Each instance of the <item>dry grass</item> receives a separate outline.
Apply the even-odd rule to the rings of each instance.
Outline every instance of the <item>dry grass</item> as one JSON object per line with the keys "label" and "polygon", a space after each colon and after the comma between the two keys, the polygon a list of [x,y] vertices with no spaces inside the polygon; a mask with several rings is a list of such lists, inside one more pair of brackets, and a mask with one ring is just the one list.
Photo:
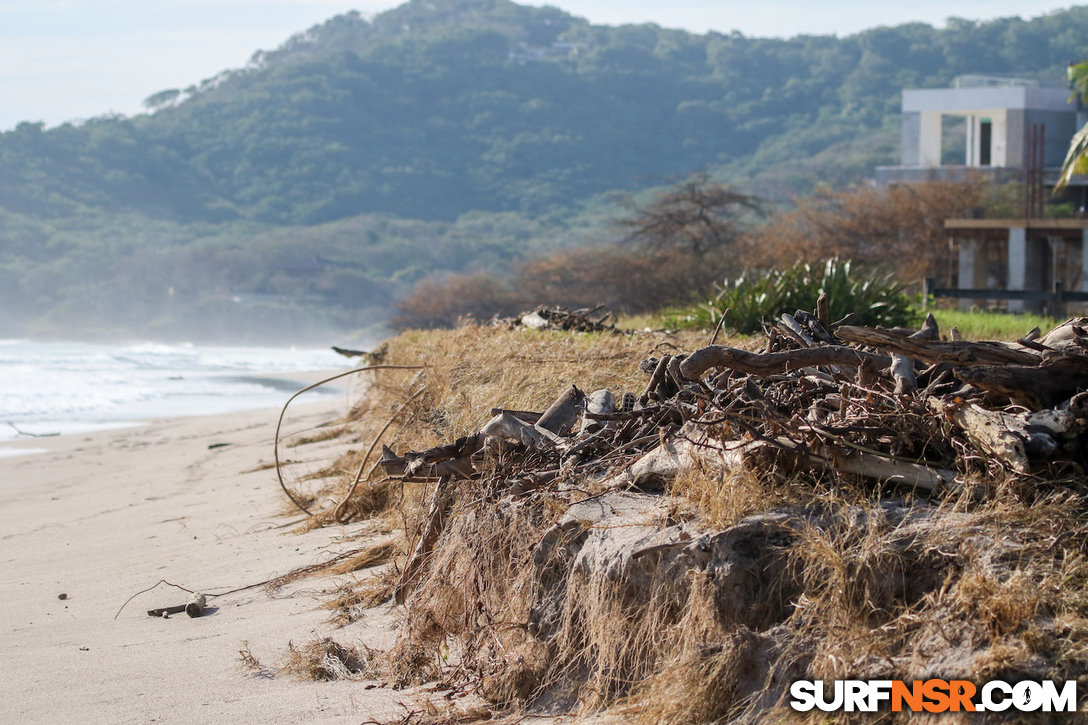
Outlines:
{"label": "dry grass", "polygon": [[[379,442],[398,450],[421,450],[475,432],[492,417],[492,407],[541,411],[573,383],[587,392],[606,387],[618,395],[624,391],[641,392],[647,378],[637,370],[637,363],[663,344],[686,349],[706,342],[697,334],[624,336],[604,334],[571,334],[468,326],[446,331],[408,331],[388,341],[384,364],[426,366],[422,371],[384,370],[369,374],[368,393],[351,411],[351,431],[368,445],[391,416],[394,423]],[[346,505],[340,521],[355,520],[378,516],[403,527],[424,493],[421,486],[382,479],[379,470],[370,475],[382,453],[380,444],[366,461],[360,460],[366,448],[346,453],[320,473],[334,477],[333,484],[309,500],[339,501],[360,469],[364,473],[356,494]],[[310,520],[307,526],[320,526],[334,521],[330,505]],[[418,388],[425,387],[424,394],[408,401]]]}
{"label": "dry grass", "polygon": [[363,725],[467,725],[492,721],[493,713],[491,708],[477,704],[466,704],[459,702],[437,702],[428,699],[413,704],[412,708],[401,703],[406,713],[394,720],[383,723],[373,720],[364,722]]}
{"label": "dry grass", "polygon": [[332,622],[339,626],[345,626],[362,619],[366,611],[389,600],[392,596],[397,578],[396,572],[392,569],[385,569],[370,576],[360,582],[342,583],[336,589],[335,598],[325,603],[324,607],[333,611]]}
{"label": "dry grass", "polygon": [[358,646],[341,644],[329,638],[317,638],[297,647],[289,642],[287,651],[274,668],[266,666],[252,653],[248,641],[243,641],[239,653],[243,669],[257,676],[271,678],[278,674],[287,674],[304,679],[320,681],[341,680],[361,680],[370,678],[374,673],[377,653],[364,645]]}
{"label": "dry grass", "polygon": [[[525,410],[542,410],[573,383],[587,392],[603,387],[618,392],[642,389],[646,377],[637,370],[637,365],[663,338],[648,336],[629,337],[604,334],[570,334],[497,329],[466,326],[453,331],[407,332],[390,342],[390,359],[402,364],[428,364],[425,380],[428,390],[419,406],[425,413],[418,418],[423,432],[432,434],[429,439],[411,439],[415,448],[432,445],[474,432],[491,417],[490,408],[499,406]],[[683,341],[670,337],[671,344],[682,345]]]}
{"label": "dry grass", "polygon": [[374,663],[377,653],[364,645],[356,646],[341,644],[329,638],[320,638],[296,647],[293,643],[289,643],[287,652],[279,663],[279,671],[305,679],[320,681],[339,680],[360,680],[369,679],[375,674]]}
{"label": "dry grass", "polygon": [[333,621],[341,627],[361,619],[366,611],[388,600],[392,595],[397,577],[396,569],[388,565],[395,555],[403,555],[404,540],[400,537],[378,541],[355,555],[347,558],[330,568],[329,573],[344,575],[367,571],[365,578],[342,582],[337,586],[335,597],[324,606],[334,612]]}
{"label": "dry grass", "polygon": [[239,650],[242,669],[251,675],[264,678],[269,678],[273,677],[273,672],[268,668],[264,666],[252,652],[248,641],[243,641]]}
{"label": "dry grass", "polygon": [[[619,708],[624,717],[649,722],[765,721],[788,718],[783,697],[792,679],[841,678],[1076,679],[1088,682],[1088,521],[1082,483],[1013,479],[988,481],[989,497],[925,501],[844,479],[803,479],[778,471],[738,474],[693,469],[673,481],[655,513],[630,525],[648,537],[684,530],[694,542],[707,533],[709,560],[693,545],[633,561],[619,557],[610,569],[586,554],[586,544],[626,534],[588,525],[558,529],[572,497],[547,490],[513,498],[484,479],[458,487],[441,535],[405,611],[398,643],[382,665],[401,683],[435,680],[471,684],[486,698],[506,708],[544,702],[561,711]],[[408,332],[390,341],[386,362],[428,365],[421,378],[410,371],[379,372],[366,399],[357,407],[352,429],[368,444],[391,415],[395,419],[383,441],[397,450],[421,450],[475,431],[490,418],[492,406],[540,411],[572,383],[584,390],[641,391],[646,379],[636,366],[662,338],[554,334],[466,327],[450,332]],[[353,518],[374,517],[403,536],[399,545],[383,551],[394,563],[358,585],[343,586],[332,606],[341,624],[357,620],[367,607],[389,598],[402,558],[415,544],[432,484],[365,479],[348,511]],[[337,501],[358,470],[368,471],[378,457],[359,461],[365,448],[337,462],[340,489],[325,492],[322,500]],[[687,351],[706,343],[700,336],[668,341]],[[348,568],[370,562],[361,552],[339,565]],[[426,392],[405,406],[421,384]],[[577,486],[592,495],[592,480]]]}
{"label": "dry grass", "polygon": [[[1088,669],[1088,609],[1084,584],[1088,571],[1082,551],[1088,542],[1088,527],[1075,518],[1083,515],[1083,502],[1061,497],[1031,505],[989,500],[970,512],[957,512],[950,506],[900,507],[839,505],[804,521],[791,547],[787,581],[780,590],[789,615],[774,624],[741,623],[707,639],[692,637],[671,652],[635,690],[624,707],[645,722],[763,721],[796,718],[784,706],[786,689],[792,680],[862,678],[893,679],[959,678],[982,682],[992,679],[1080,679],[1083,687]],[[884,713],[881,721],[908,722],[909,716]],[[700,602],[693,596],[685,608],[695,612]]]}
{"label": "dry grass", "polygon": [[668,493],[676,498],[690,504],[706,529],[719,530],[735,525],[749,515],[792,506],[800,506],[814,498],[812,485],[790,478],[784,478],[771,485],[767,483],[776,479],[774,472],[745,470],[735,471],[710,470],[697,466],[680,474],[669,484]]}
{"label": "dry grass", "polygon": [[338,438],[344,435],[347,431],[344,427],[336,426],[328,426],[319,432],[308,436],[296,436],[291,438],[288,442],[286,447],[290,448],[321,442]]}
{"label": "dry grass", "polygon": [[372,543],[333,565],[328,570],[329,574],[345,574],[357,572],[364,569],[375,567],[390,561],[395,553],[401,550],[400,541],[385,540]]}
{"label": "dry grass", "polygon": [[542,504],[494,509],[465,501],[450,514],[451,523],[433,557],[425,580],[421,582],[412,600],[398,645],[392,654],[394,676],[403,683],[440,679],[450,661],[450,643],[455,640],[460,666],[474,670],[483,694],[493,701],[508,704],[526,699],[540,683],[544,651],[524,629],[532,600],[534,543],[558,514]]}
{"label": "dry grass", "polygon": [[714,644],[694,644],[662,666],[639,686],[637,695],[619,707],[619,711],[641,723],[660,723],[679,724],[724,721],[739,713],[745,688],[759,687],[762,682],[754,682],[765,674],[752,664],[758,659],[761,644],[757,635],[743,627],[722,637]]}

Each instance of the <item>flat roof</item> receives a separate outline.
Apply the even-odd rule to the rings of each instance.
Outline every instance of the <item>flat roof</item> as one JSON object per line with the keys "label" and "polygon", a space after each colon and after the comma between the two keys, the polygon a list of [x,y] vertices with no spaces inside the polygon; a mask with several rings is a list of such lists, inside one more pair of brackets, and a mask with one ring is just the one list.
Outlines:
{"label": "flat roof", "polygon": [[903,89],[902,94],[902,109],[903,113],[932,111],[951,112],[963,112],[1009,110],[1039,110],[1076,112],[1078,105],[1069,101],[1070,91],[1065,89],[1024,86],[1008,86],[1004,87],[980,87],[925,89]]}
{"label": "flat roof", "polygon": [[1053,237],[1075,242],[1083,239],[1088,225],[1088,219],[1038,219],[1011,218],[1007,219],[947,219],[944,225],[952,237],[998,243],[1008,241],[1010,229],[1019,228],[1032,238]]}
{"label": "flat roof", "polygon": [[984,230],[1018,228],[1023,228],[1035,230],[1075,230],[1088,228],[1088,219],[1082,218],[1041,219],[1037,218],[1028,219],[1024,218],[1008,218],[1004,219],[949,219],[944,222],[945,229],[973,229]]}

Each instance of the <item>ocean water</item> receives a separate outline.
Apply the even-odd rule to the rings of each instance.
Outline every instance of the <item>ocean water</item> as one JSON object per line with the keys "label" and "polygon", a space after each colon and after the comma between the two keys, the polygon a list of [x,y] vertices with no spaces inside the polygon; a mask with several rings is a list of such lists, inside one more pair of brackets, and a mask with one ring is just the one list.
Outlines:
{"label": "ocean water", "polygon": [[[305,371],[350,369],[350,362],[329,349],[297,348],[231,347],[157,343],[118,345],[48,341],[0,340],[0,443],[21,437],[18,431],[35,434],[72,433],[130,425],[155,418],[211,414],[279,406],[302,385],[278,376]],[[337,389],[331,388],[323,394],[336,394]],[[321,395],[320,389],[306,395]]]}

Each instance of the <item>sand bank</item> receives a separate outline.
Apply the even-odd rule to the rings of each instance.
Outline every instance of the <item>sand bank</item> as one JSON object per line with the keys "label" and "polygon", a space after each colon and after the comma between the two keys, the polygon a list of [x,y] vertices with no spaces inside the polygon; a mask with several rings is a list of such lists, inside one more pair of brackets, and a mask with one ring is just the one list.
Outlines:
{"label": "sand bank", "polygon": [[[273,470],[255,470],[272,459],[272,437],[278,411],[261,410],[208,417],[164,420],[138,427],[4,444],[45,451],[0,458],[0,609],[4,614],[0,637],[0,721],[7,722],[313,722],[357,722],[403,716],[406,694],[353,682],[306,682],[287,675],[265,676],[244,668],[238,651],[247,644],[254,657],[272,667],[291,641],[302,643],[327,634],[343,642],[386,646],[393,635],[388,621],[377,617],[338,631],[328,625],[315,592],[330,585],[329,579],[300,580],[272,598],[261,588],[212,600],[209,617],[156,619],[146,615],[149,608],[185,603],[185,593],[164,586],[138,597],[114,620],[115,612],[128,597],[162,579],[194,589],[216,592],[268,579],[349,548],[340,539],[361,529],[337,527],[297,535],[284,525],[298,517],[281,515],[286,509]],[[295,432],[337,419],[347,409],[347,397],[297,406],[287,426]],[[328,441],[288,449],[293,471],[304,472],[328,464],[351,441]]]}

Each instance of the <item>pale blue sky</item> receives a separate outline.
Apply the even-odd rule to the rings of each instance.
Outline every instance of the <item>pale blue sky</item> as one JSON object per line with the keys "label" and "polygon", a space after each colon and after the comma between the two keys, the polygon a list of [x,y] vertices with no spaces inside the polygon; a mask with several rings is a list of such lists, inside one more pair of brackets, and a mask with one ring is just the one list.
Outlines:
{"label": "pale blue sky", "polygon": [[[0,0],[0,130],[8,130],[21,121],[45,121],[49,126],[112,112],[130,114],[141,112],[141,100],[162,89],[187,87],[226,69],[241,67],[256,50],[274,48],[293,34],[353,8],[368,16],[399,4],[393,0]],[[875,0],[729,0],[530,0],[524,4],[556,6],[597,23],[614,24],[648,22],[700,32],[738,30],[749,36],[791,36],[804,33],[846,35],[870,27],[920,21],[941,27],[949,15],[973,20],[1014,15],[1029,18],[1070,5],[1043,0],[918,0],[892,3]]]}

